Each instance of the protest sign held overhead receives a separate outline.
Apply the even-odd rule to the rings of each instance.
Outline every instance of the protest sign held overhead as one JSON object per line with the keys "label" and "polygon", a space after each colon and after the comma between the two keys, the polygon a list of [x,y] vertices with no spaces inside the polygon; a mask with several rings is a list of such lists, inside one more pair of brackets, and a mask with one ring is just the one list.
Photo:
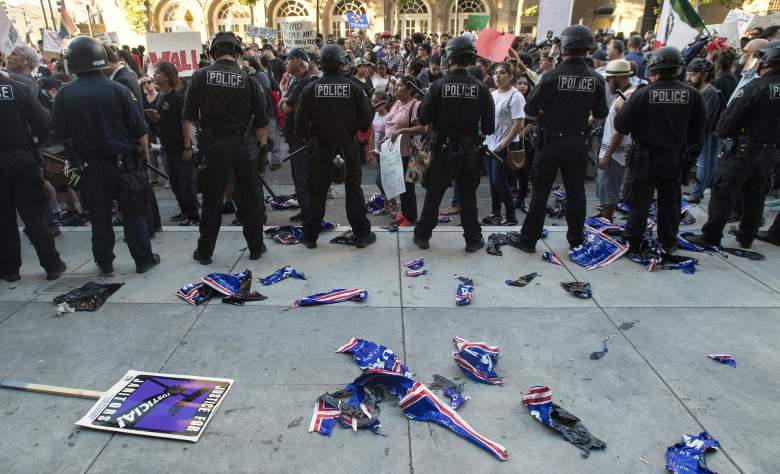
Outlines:
{"label": "protest sign held overhead", "polygon": [[465,29],[469,31],[474,31],[479,32],[486,28],[488,23],[489,15],[471,14],[468,15]]}
{"label": "protest sign held overhead", "polygon": [[107,391],[85,416],[75,424],[88,428],[154,437],[197,442],[233,383],[232,379],[201,377],[187,375],[165,374],[129,370],[118,382]]}
{"label": "protest sign held overhead", "polygon": [[688,0],[665,0],[662,8],[658,33],[658,41],[668,46],[673,46],[682,49],[695,39],[698,34],[705,29],[705,25],[702,19]]}
{"label": "protest sign held overhead", "polygon": [[357,14],[351,11],[345,13],[345,18],[348,24],[349,28],[356,29],[369,29],[369,23],[366,15]]}
{"label": "protest sign held overhead", "polygon": [[569,26],[573,7],[573,0],[548,0],[540,4],[539,8],[537,34],[537,42],[540,43],[545,40],[549,31],[555,36],[559,35],[563,29]]}
{"label": "protest sign held overhead", "polygon": [[485,28],[480,34],[477,41],[477,54],[481,57],[485,58],[493,62],[502,62],[506,57],[510,47],[515,38],[514,34],[502,34],[495,30]]}
{"label": "protest sign held overhead", "polygon": [[63,42],[58,32],[44,29],[42,30],[43,42],[43,52],[54,53],[61,53],[63,49]]}
{"label": "protest sign held overhead", "polygon": [[9,19],[4,9],[0,9],[0,52],[6,55],[10,54],[13,48],[13,45],[18,41],[18,34]]}
{"label": "protest sign held overhead", "polygon": [[249,26],[247,30],[248,37],[263,38],[270,38],[278,36],[278,30],[274,28],[270,28],[253,26]]}
{"label": "protest sign held overhead", "polygon": [[311,21],[303,20],[297,20],[293,21],[284,21],[280,22],[284,44],[289,50],[296,48],[302,48],[308,50],[316,50],[316,35]]}
{"label": "protest sign held overhead", "polygon": [[198,69],[199,57],[201,49],[201,40],[200,33],[196,32],[175,32],[173,33],[147,33],[147,45],[149,57],[152,65],[161,62],[169,62],[173,64],[179,72],[179,76],[184,77],[190,77],[194,71]]}

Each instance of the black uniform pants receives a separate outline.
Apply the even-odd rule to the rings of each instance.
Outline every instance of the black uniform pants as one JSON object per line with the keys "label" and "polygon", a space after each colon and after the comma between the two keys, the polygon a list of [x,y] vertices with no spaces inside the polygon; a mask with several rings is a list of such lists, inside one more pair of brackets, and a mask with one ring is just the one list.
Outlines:
{"label": "black uniform pants", "polygon": [[166,167],[169,174],[171,188],[175,196],[182,215],[189,219],[197,219],[199,215],[198,210],[198,204],[195,185],[195,173],[192,160],[188,161],[184,160],[181,153],[175,154],[166,151]]}
{"label": "black uniform pants", "polygon": [[586,214],[585,179],[587,168],[587,163],[584,159],[576,162],[562,162],[540,159],[535,162],[531,171],[533,178],[533,185],[528,213],[521,229],[521,237],[524,241],[534,244],[541,238],[546,215],[548,199],[559,169],[560,170],[566,194],[566,219],[568,227],[567,239],[571,246],[579,245],[583,240],[583,230]]}
{"label": "black uniform pants", "polygon": [[333,159],[336,153],[340,153],[345,161],[346,173],[345,184],[347,219],[356,238],[361,239],[368,237],[371,231],[371,225],[366,215],[364,195],[361,186],[362,173],[358,147],[357,143],[339,145],[329,142],[317,141],[306,155],[309,174],[306,181],[306,189],[310,200],[309,205],[309,212],[305,215],[304,228],[304,235],[307,240],[316,241],[321,229],[321,223],[325,215],[325,208],[328,190],[331,183],[331,172]]}
{"label": "black uniform pants", "polygon": [[[292,155],[291,162],[291,171],[296,197],[300,207],[300,211],[305,219],[309,213],[310,201],[307,189],[307,181],[308,171],[307,156],[310,151],[305,149]],[[302,143],[293,142],[289,144],[289,152],[292,153],[304,146]]]}
{"label": "black uniform pants", "polygon": [[115,257],[113,251],[115,239],[112,223],[113,200],[117,201],[122,217],[125,239],[132,257],[138,267],[152,261],[152,251],[147,220],[148,198],[147,190],[148,178],[141,158],[131,159],[127,169],[121,169],[115,160],[87,160],[87,165],[82,178],[83,193],[82,198],[90,213],[92,229],[92,249],[95,262],[101,265],[111,264]]}
{"label": "black uniform pants", "polygon": [[[405,191],[400,196],[400,205],[403,216],[411,223],[415,223],[418,218],[418,213],[416,193],[416,185],[405,180],[404,181]],[[405,177],[411,156],[402,156],[403,173]]]}
{"label": "black uniform pants", "polygon": [[252,143],[244,143],[240,136],[219,137],[207,144],[205,163],[206,169],[198,178],[206,181],[199,184],[203,192],[203,202],[199,230],[198,251],[201,257],[209,257],[213,255],[222,219],[223,197],[231,172],[235,174],[236,185],[241,203],[237,211],[237,216],[243,227],[243,234],[250,252],[259,251],[262,245],[262,233],[259,208],[261,199],[257,187],[258,162],[256,145]]}
{"label": "black uniform pants", "polygon": [[464,231],[463,235],[467,243],[474,243],[479,241],[482,237],[481,227],[478,220],[476,194],[481,175],[481,155],[476,145],[467,146],[462,151],[457,151],[450,145],[445,149],[432,152],[431,161],[423,183],[426,190],[422,212],[415,227],[414,233],[416,237],[427,240],[431,238],[433,230],[438,222],[439,207],[445,192],[454,181],[459,191],[461,222]]}
{"label": "black uniform pants", "polygon": [[655,192],[657,191],[656,217],[658,241],[667,249],[673,248],[676,244],[676,237],[679,231],[680,213],[680,196],[681,177],[677,175],[664,177],[652,176],[630,180],[628,201],[630,209],[624,237],[629,244],[631,248],[638,249],[642,241],[647,225],[648,214]]}
{"label": "black uniform pants", "polygon": [[60,259],[47,224],[48,204],[38,162],[30,150],[19,149],[0,151],[0,273],[17,273],[21,265],[21,244],[16,220],[17,210],[25,226],[25,230],[37,253],[41,266],[48,271],[57,265]]}
{"label": "black uniform pants", "polygon": [[769,185],[772,169],[780,159],[780,149],[750,149],[748,159],[739,160],[733,153],[722,156],[717,165],[712,180],[712,189],[708,209],[709,216],[707,223],[701,228],[704,238],[714,244],[720,243],[724,228],[733,209],[737,196],[742,197],[742,218],[736,238],[743,243],[752,243],[761,224],[765,195]]}

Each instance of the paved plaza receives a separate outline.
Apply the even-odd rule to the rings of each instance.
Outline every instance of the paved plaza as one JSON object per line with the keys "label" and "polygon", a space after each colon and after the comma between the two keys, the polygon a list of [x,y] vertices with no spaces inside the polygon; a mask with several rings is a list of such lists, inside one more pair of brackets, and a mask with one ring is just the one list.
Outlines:
{"label": "paved plaza", "polygon": [[[58,281],[47,282],[28,241],[23,237],[22,281],[0,284],[0,378],[105,391],[129,369],[231,378],[236,382],[198,444],[84,430],[73,424],[92,406],[89,400],[0,390],[0,471],[12,473],[63,472],[430,472],[665,473],[665,450],[686,434],[707,431],[721,443],[721,451],[707,455],[708,467],[720,473],[777,473],[778,377],[780,322],[780,248],[756,241],[753,250],[766,254],[765,262],[703,252],[696,274],[660,270],[649,272],[625,258],[590,272],[568,260],[564,222],[548,219],[549,238],[540,242],[534,256],[503,246],[504,255],[466,254],[457,215],[452,224],[438,227],[426,252],[413,245],[410,228],[393,234],[378,227],[389,219],[372,217],[378,243],[363,249],[327,243],[336,233],[322,234],[317,251],[268,241],[269,251],[261,260],[250,262],[240,228],[222,228],[212,265],[204,267],[191,259],[198,229],[167,226],[152,241],[163,263],[147,274],[137,275],[118,227],[114,277],[101,278],[92,260],[89,229],[67,229],[55,240],[69,271]],[[422,382],[430,384],[435,373],[466,383],[464,393],[472,397],[458,411],[479,433],[507,447],[510,459],[503,463],[439,425],[407,420],[394,400],[381,403],[382,436],[336,428],[331,438],[307,432],[315,399],[324,392],[338,390],[361,374],[351,357],[333,351],[354,337],[375,341],[394,350]],[[286,280],[270,287],[252,286],[269,298],[240,307],[222,304],[219,299],[194,307],[174,296],[177,289],[209,272],[252,271],[255,277],[265,276],[287,264],[306,274],[308,280]],[[581,418],[590,431],[608,444],[582,460],[578,449],[536,421],[521,404],[522,395],[532,385],[549,385],[554,401]],[[481,385],[465,379],[451,357],[453,335],[501,347],[497,373],[504,378],[504,386]],[[125,284],[99,311],[55,315],[52,298],[89,281],[121,282]],[[287,309],[295,299],[334,288],[367,288],[367,302]],[[455,306],[456,272],[475,281],[473,304],[463,307]],[[590,281],[594,298],[583,301],[565,292],[559,282]],[[346,225],[342,188],[336,187],[337,198],[328,202],[328,220]],[[401,263],[423,255],[429,274],[418,278],[405,277]],[[177,211],[169,191],[159,190],[160,205],[165,223]],[[525,288],[508,287],[503,281],[536,271],[541,275]],[[271,180],[277,193],[292,193],[286,169]],[[706,357],[714,353],[729,353],[738,361],[736,370]],[[282,225],[294,211],[270,211],[268,225]],[[587,358],[611,334],[609,352],[600,361]],[[565,266],[555,266],[540,259],[544,249],[560,254]],[[485,182],[480,189],[480,217],[490,210]],[[693,209],[698,222],[684,229],[697,230],[706,219],[705,206]],[[485,238],[492,232],[520,229],[484,228]],[[737,246],[730,235],[723,244]],[[367,198],[376,187],[365,185]],[[363,182],[374,183],[368,171]]]}

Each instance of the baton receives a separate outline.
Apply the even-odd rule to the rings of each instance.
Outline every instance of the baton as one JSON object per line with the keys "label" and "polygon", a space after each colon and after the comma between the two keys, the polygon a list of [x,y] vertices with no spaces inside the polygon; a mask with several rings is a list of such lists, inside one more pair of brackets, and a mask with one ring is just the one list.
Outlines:
{"label": "baton", "polygon": [[300,148],[292,152],[280,162],[285,162],[290,160],[293,156],[302,151],[306,148],[305,146],[301,146]]}
{"label": "baton", "polygon": [[483,148],[483,151],[492,157],[497,159],[498,160],[502,163],[504,163],[504,159],[503,159],[498,155],[492,151],[485,145],[484,145],[480,148]]}
{"label": "baton", "polygon": [[625,101],[627,101],[628,100],[626,96],[624,95],[623,91],[618,89],[617,92],[617,93],[620,97],[621,98]]}

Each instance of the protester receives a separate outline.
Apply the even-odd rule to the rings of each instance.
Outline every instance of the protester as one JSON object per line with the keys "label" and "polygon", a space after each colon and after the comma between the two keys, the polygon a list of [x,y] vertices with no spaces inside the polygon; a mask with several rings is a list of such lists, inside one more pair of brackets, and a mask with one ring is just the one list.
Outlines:
{"label": "protester", "polygon": [[[404,175],[407,171],[412,151],[411,141],[414,136],[423,133],[425,128],[417,125],[417,114],[420,104],[414,97],[414,90],[410,84],[416,85],[416,79],[410,76],[405,76],[397,82],[395,90],[395,100],[393,104],[385,118],[385,139],[393,144],[397,137],[401,136],[400,146]],[[415,183],[405,180],[405,190],[400,197],[401,212],[396,219],[400,227],[407,227],[415,224],[418,216],[415,189]]]}
{"label": "protester", "polygon": [[170,180],[170,184],[179,206],[180,212],[171,219],[180,220],[180,226],[198,225],[200,221],[195,186],[195,169],[193,165],[193,155],[189,132],[188,123],[183,120],[183,112],[184,102],[177,70],[174,65],[168,62],[158,62],[155,71],[155,81],[160,90],[159,98],[155,108],[158,133],[165,157]]}
{"label": "protester", "polygon": [[714,132],[716,123],[725,103],[722,93],[711,84],[714,74],[714,69],[711,62],[703,58],[697,58],[687,65],[687,82],[699,90],[704,102],[706,114],[704,127],[705,131],[705,142],[696,162],[696,184],[687,198],[688,202],[699,203],[703,196],[704,190],[709,187],[720,149],[720,140]]}
{"label": "protester", "polygon": [[636,89],[631,83],[630,79],[633,74],[629,63],[625,60],[618,59],[609,62],[605,72],[609,87],[617,97],[610,107],[604,126],[604,132],[599,154],[596,192],[601,208],[598,216],[613,221],[615,208],[620,199],[624,181],[626,160],[626,154],[632,144],[630,135],[623,135],[615,131],[614,119],[617,114]]}
{"label": "protester", "polygon": [[[490,225],[514,226],[518,224],[513,198],[509,187],[508,170],[505,163],[508,158],[508,151],[519,148],[517,138],[523,128],[525,98],[512,84],[511,66],[507,63],[501,63],[495,67],[493,79],[497,87],[491,94],[495,109],[495,129],[494,133],[486,137],[484,144],[488,152],[485,156],[485,165],[490,183],[491,204],[492,213],[481,220],[483,224]],[[503,203],[505,211],[505,218],[501,218],[501,207]]]}

